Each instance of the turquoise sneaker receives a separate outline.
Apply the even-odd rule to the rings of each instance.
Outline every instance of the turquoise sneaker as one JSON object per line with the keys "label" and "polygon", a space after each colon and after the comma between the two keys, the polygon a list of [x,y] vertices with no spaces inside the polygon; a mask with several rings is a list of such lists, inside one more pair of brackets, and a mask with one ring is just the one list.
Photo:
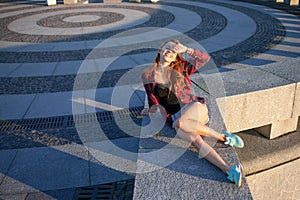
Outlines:
{"label": "turquoise sneaker", "polygon": [[239,187],[241,186],[242,182],[242,169],[241,165],[233,165],[229,171],[227,171],[227,176],[228,174],[227,178],[234,183]]}
{"label": "turquoise sneaker", "polygon": [[229,145],[233,147],[242,148],[244,147],[244,143],[242,139],[238,136],[237,135],[226,132],[222,132],[221,134],[224,134],[226,137],[226,142],[225,140],[224,144]]}

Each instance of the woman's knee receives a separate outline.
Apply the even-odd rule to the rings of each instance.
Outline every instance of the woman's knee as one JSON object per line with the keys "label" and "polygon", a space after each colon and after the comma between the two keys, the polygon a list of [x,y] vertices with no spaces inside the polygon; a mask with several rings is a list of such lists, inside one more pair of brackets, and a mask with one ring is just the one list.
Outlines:
{"label": "woman's knee", "polygon": [[182,131],[184,130],[178,129],[177,132],[178,136],[183,139],[191,143],[192,144],[200,143],[200,145],[203,141],[203,139],[198,134],[187,132]]}
{"label": "woman's knee", "polygon": [[188,137],[190,137],[190,140],[193,145],[197,144],[201,144],[199,145],[203,144],[204,141],[203,141],[202,137],[197,134],[192,134]]}
{"label": "woman's knee", "polygon": [[199,115],[199,121],[204,124],[206,124],[209,120],[208,109],[206,105],[207,104],[203,104],[199,102],[197,102],[193,105],[197,108],[194,108],[198,111]]}
{"label": "woman's knee", "polygon": [[183,117],[181,117],[176,121],[175,128],[176,129],[180,129],[186,131],[190,130],[189,129],[188,122],[188,120]]}

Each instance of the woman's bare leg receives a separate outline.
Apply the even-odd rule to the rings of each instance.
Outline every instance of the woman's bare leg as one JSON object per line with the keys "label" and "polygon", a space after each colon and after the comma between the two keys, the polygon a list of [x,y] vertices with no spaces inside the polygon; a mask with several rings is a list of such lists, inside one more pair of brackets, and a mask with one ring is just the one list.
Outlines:
{"label": "woman's bare leg", "polygon": [[212,129],[198,121],[190,119],[188,119],[184,121],[186,122],[182,122],[182,123],[187,124],[189,124],[189,127],[186,127],[185,130],[187,129],[191,129],[188,131],[195,132],[199,135],[204,136],[208,136],[213,137],[223,142],[227,141],[226,140],[225,135],[222,134]]}
{"label": "woman's bare leg", "polygon": [[225,162],[213,148],[206,143],[204,141],[200,135],[193,133],[185,132],[182,130],[177,126],[176,128],[178,136],[180,137],[188,142],[192,143],[197,149],[201,157],[204,158],[217,167],[221,170],[226,174],[227,172],[230,168]]}
{"label": "woman's bare leg", "polygon": [[226,140],[225,135],[222,134],[212,129],[205,125],[204,125],[208,120],[208,111],[206,106],[198,102],[197,102],[190,105],[185,109],[184,110],[180,118],[177,122],[181,128],[182,129],[186,132],[189,132],[196,133],[202,136],[208,136],[213,137],[219,140],[224,142]]}

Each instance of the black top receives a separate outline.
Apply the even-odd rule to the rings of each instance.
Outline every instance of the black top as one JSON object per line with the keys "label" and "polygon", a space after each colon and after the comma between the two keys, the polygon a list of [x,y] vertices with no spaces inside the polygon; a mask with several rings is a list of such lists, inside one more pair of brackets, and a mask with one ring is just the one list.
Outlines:
{"label": "black top", "polygon": [[165,84],[157,83],[154,89],[154,93],[158,98],[160,106],[161,105],[165,108],[166,112],[172,115],[178,112],[181,109],[180,102],[172,90],[169,95],[169,83]]}

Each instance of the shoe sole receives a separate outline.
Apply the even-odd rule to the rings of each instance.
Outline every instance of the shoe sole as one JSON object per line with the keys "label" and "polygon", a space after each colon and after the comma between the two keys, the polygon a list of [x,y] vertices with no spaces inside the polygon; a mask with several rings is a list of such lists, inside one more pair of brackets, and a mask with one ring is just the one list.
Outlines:
{"label": "shoe sole", "polygon": [[239,165],[240,170],[240,174],[237,186],[240,187],[241,187],[242,183],[243,171],[243,167],[240,163]]}

